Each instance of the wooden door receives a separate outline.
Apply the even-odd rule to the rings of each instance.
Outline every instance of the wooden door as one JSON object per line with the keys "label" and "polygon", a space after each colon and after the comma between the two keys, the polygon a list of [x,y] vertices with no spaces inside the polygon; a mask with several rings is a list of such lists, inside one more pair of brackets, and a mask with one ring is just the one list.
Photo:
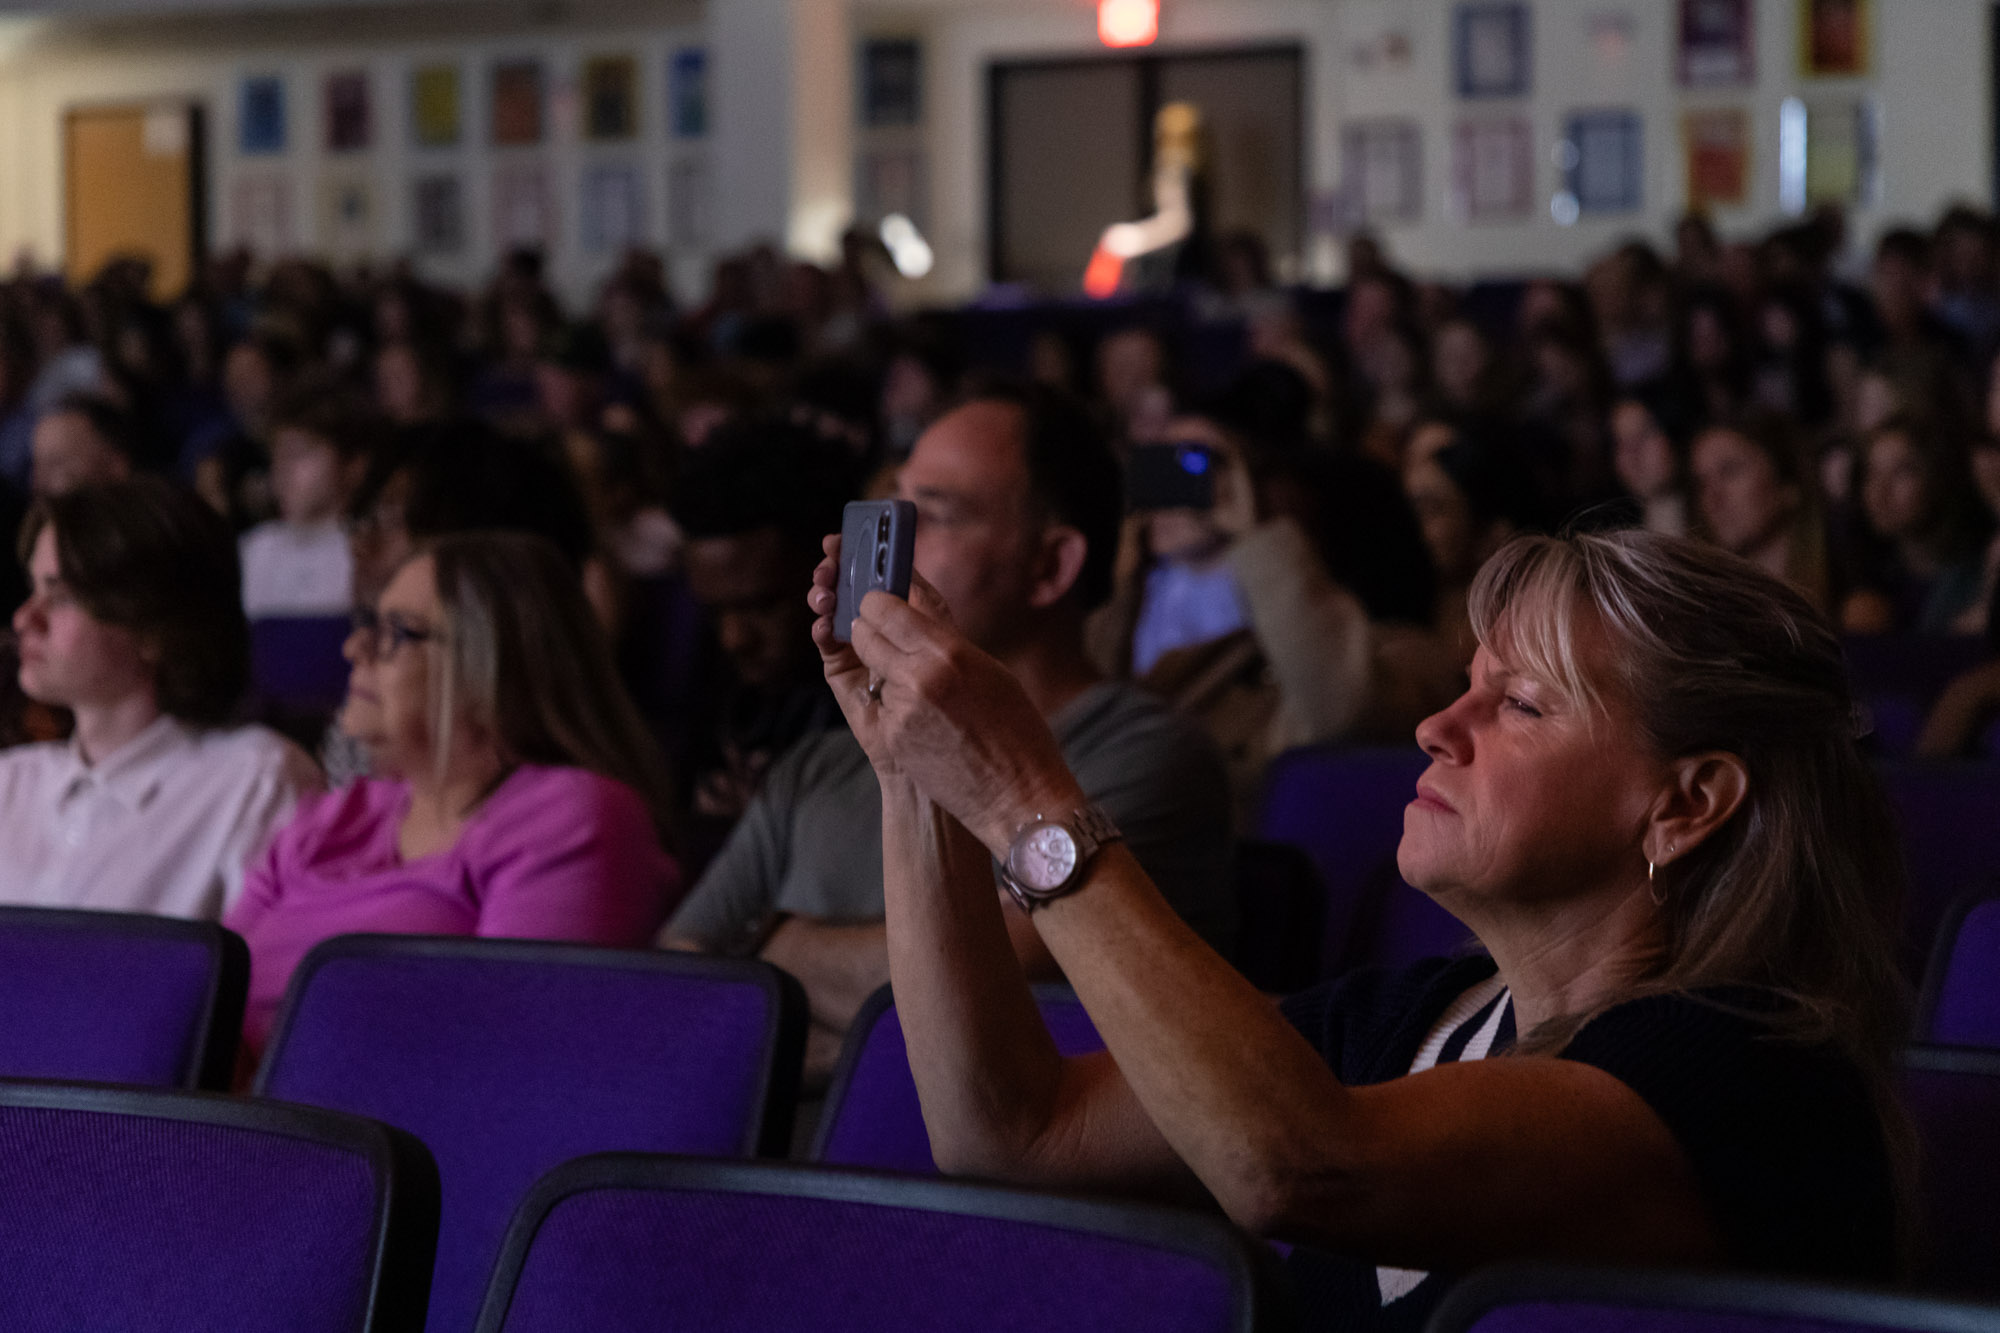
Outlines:
{"label": "wooden door", "polygon": [[151,262],[154,298],[169,299],[188,287],[203,248],[201,183],[202,119],[198,108],[180,102],[72,110],[65,121],[65,269],[72,282],[87,282],[112,258],[137,255]]}

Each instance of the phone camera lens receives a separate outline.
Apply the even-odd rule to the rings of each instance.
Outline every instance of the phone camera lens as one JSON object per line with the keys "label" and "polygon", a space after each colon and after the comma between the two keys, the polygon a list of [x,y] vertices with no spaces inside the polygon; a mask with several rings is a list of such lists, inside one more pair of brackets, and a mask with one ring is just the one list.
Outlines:
{"label": "phone camera lens", "polygon": [[886,578],[888,551],[886,547],[878,547],[875,562],[875,574],[878,579]]}
{"label": "phone camera lens", "polygon": [[877,536],[879,541],[887,541],[890,531],[890,517],[885,513],[878,520]]}

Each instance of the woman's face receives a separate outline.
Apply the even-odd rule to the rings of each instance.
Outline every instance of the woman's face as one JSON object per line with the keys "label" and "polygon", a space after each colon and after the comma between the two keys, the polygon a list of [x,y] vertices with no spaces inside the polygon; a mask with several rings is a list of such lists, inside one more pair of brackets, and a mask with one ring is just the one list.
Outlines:
{"label": "woman's face", "polygon": [[1925,523],[1927,479],[1924,461],[1912,441],[1899,430],[1876,435],[1866,451],[1861,499],[1869,525],[1879,536],[1894,540],[1918,535]]}
{"label": "woman's face", "polygon": [[1614,466],[1619,480],[1631,494],[1643,500],[1650,500],[1673,491],[1676,479],[1676,468],[1671,442],[1650,411],[1641,403],[1628,400],[1619,404],[1613,413],[1612,426],[1615,445]]}
{"label": "woman's face", "polygon": [[1485,340],[1477,328],[1462,320],[1447,324],[1437,335],[1432,352],[1433,376],[1442,394],[1455,403],[1470,403],[1474,397],[1481,377],[1486,371],[1489,358]]}
{"label": "woman's face", "polygon": [[1751,553],[1771,539],[1799,508],[1798,489],[1782,480],[1769,456],[1733,430],[1711,430],[1696,440],[1691,461],[1701,517],[1720,546],[1740,555]]}
{"label": "woman's face", "polygon": [[75,599],[59,568],[54,527],[45,525],[37,537],[29,560],[30,595],[14,614],[13,627],[19,639],[19,684],[24,693],[39,703],[68,708],[112,705],[152,687],[154,671],[141,636],[129,628],[98,620]]}
{"label": "woman's face", "polygon": [[1418,519],[1424,541],[1441,576],[1449,582],[1467,581],[1477,562],[1478,531],[1471,509],[1463,492],[1432,458],[1411,464],[1404,473],[1405,490]]}
{"label": "woman's face", "polygon": [[[1664,776],[1660,765],[1632,741],[1638,729],[1627,705],[1609,691],[1597,718],[1555,686],[1511,666],[1504,655],[1482,644],[1470,668],[1471,687],[1451,706],[1420,723],[1416,738],[1432,759],[1405,814],[1397,865],[1406,881],[1434,897],[1475,928],[1493,904],[1558,903],[1636,881],[1643,872],[1642,835]],[[1601,628],[1580,624],[1581,667],[1596,681],[1609,680]]]}
{"label": "woman's face", "polygon": [[434,720],[431,716],[431,672],[438,667],[444,617],[436,592],[434,566],[429,556],[418,556],[402,565],[376,600],[374,631],[356,629],[343,648],[351,669],[347,695],[340,717],[341,728],[368,750],[374,770],[388,777],[427,772],[433,761]]}

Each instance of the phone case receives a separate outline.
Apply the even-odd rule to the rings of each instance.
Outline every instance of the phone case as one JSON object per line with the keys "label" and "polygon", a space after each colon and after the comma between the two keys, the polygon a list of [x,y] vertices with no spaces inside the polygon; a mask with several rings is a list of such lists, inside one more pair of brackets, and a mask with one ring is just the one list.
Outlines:
{"label": "phone case", "polygon": [[837,585],[833,635],[840,642],[851,642],[853,622],[864,596],[876,589],[907,600],[913,565],[914,535],[917,520],[915,506],[907,500],[857,501],[845,505],[843,517],[841,566]]}

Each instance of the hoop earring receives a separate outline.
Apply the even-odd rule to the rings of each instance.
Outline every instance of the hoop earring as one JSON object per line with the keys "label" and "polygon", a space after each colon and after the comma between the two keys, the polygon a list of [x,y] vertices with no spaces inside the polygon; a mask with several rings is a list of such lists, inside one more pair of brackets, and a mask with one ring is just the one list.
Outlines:
{"label": "hoop earring", "polygon": [[1647,860],[1649,896],[1656,907],[1663,907],[1666,901],[1664,893],[1656,878],[1656,867],[1652,860]]}

